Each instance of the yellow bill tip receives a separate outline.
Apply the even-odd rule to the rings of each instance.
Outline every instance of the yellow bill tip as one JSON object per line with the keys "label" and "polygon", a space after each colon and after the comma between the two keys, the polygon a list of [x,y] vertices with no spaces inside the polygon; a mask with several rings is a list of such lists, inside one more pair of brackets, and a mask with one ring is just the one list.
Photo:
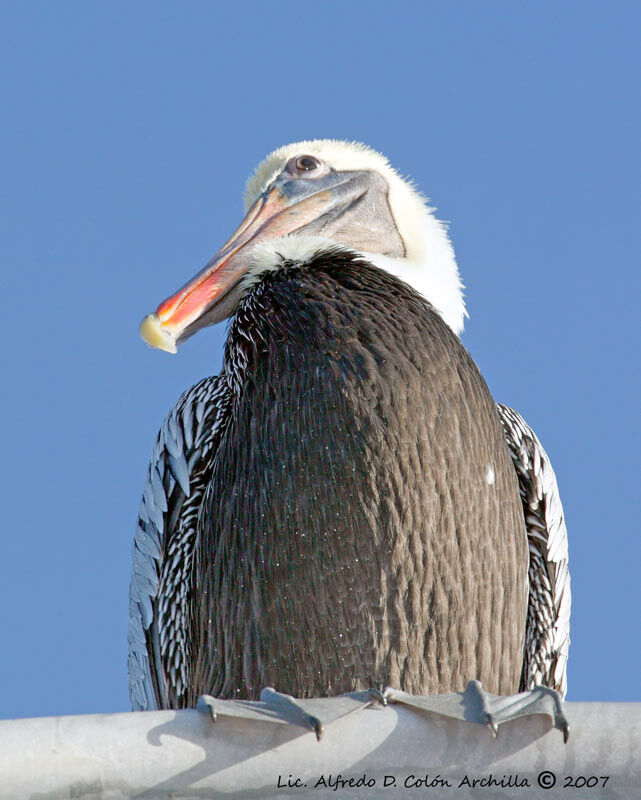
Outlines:
{"label": "yellow bill tip", "polygon": [[139,331],[142,339],[148,344],[153,347],[173,354],[177,353],[177,347],[174,339],[170,332],[163,328],[159,318],[155,312],[146,316],[141,322]]}

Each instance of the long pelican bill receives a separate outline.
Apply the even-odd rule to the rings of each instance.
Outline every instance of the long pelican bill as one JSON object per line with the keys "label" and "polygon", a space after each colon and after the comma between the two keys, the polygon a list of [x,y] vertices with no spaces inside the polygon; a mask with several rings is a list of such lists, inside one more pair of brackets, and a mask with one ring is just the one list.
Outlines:
{"label": "long pelican bill", "polygon": [[154,347],[175,353],[177,344],[205,325],[222,320],[229,314],[229,304],[225,302],[228,295],[232,294],[251,264],[251,251],[255,245],[293,233],[320,219],[330,210],[347,206],[358,194],[358,187],[347,179],[326,188],[312,187],[320,190],[310,192],[307,185],[304,191],[292,191],[282,186],[274,186],[258,198],[237,230],[205,268],[177,292],[162,302],[155,312],[145,317],[140,327],[140,334],[144,341]]}

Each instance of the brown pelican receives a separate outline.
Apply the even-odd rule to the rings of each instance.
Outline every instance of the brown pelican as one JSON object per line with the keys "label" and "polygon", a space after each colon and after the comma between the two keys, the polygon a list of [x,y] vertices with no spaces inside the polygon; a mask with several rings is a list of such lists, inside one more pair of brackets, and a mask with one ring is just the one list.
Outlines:
{"label": "brown pelican", "polygon": [[246,219],[205,269],[142,321],[141,336],[151,345],[169,351],[200,328],[231,317],[222,371],[187,390],[167,416],[153,450],[135,537],[131,591],[129,678],[134,709],[191,707],[201,693],[254,700],[267,685],[300,698],[392,685],[411,694],[457,692],[477,678],[490,693],[511,694],[543,685],[565,694],[570,598],[566,529],[552,466],[534,433],[514,410],[495,404],[483,379],[459,339],[466,311],[451,241],[422,196],[377,153],[361,144],[319,139],[279,148],[260,164],[246,186]]}

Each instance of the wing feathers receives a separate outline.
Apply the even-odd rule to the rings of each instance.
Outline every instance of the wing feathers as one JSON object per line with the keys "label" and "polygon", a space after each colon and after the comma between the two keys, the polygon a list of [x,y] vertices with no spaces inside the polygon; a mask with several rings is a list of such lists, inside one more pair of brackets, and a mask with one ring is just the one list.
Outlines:
{"label": "wing feathers", "polygon": [[177,706],[179,702],[177,695],[187,684],[187,638],[185,629],[189,607],[189,577],[198,510],[213,458],[228,391],[224,380],[214,377],[201,381],[183,395],[164,421],[155,444],[143,493],[134,540],[130,598],[129,647],[129,680],[131,705],[138,710]]}
{"label": "wing feathers", "polygon": [[528,538],[530,558],[529,573],[529,598],[524,660],[521,688],[528,689],[538,685],[546,685],[558,690],[564,697],[566,690],[566,672],[569,644],[569,621],[571,600],[567,532],[555,475],[548,457],[535,434],[518,413],[506,406],[497,406],[519,482]]}

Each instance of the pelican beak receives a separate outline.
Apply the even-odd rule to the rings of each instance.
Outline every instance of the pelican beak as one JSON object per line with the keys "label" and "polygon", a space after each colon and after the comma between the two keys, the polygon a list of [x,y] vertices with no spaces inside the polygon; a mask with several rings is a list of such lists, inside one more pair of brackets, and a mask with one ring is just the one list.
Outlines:
{"label": "pelican beak", "polygon": [[232,313],[242,292],[240,284],[251,263],[251,252],[255,246],[263,242],[281,237],[309,226],[311,230],[317,230],[326,216],[333,217],[366,191],[361,182],[335,174],[331,185],[324,187],[308,183],[302,187],[277,182],[258,198],[237,230],[205,268],[177,292],[162,302],[155,312],[145,317],[140,325],[140,336],[151,346],[173,353],[177,353],[177,344],[204,326],[220,321]]}

